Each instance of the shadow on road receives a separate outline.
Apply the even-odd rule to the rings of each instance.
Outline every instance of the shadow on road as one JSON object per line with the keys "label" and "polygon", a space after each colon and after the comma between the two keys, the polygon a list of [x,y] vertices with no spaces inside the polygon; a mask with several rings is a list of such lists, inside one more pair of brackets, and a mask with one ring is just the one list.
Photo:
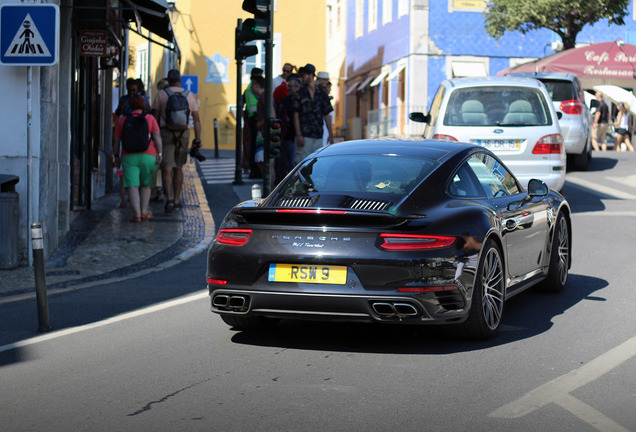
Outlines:
{"label": "shadow on road", "polygon": [[540,294],[529,290],[509,300],[506,304],[501,331],[495,339],[488,341],[468,341],[448,337],[442,326],[407,326],[372,324],[319,322],[283,320],[274,329],[267,331],[239,331],[232,337],[232,341],[239,344],[308,350],[386,354],[446,354],[485,349],[518,341],[536,336],[549,330],[552,326],[552,319],[567,312],[572,307],[582,301],[603,301],[601,296],[591,296],[609,285],[605,280],[587,276],[570,275],[566,288],[561,294]]}

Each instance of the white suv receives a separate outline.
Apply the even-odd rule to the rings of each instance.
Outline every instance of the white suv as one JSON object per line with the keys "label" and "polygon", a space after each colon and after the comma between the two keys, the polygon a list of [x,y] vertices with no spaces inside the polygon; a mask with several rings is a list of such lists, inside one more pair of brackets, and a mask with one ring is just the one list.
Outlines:
{"label": "white suv", "polygon": [[592,153],[592,137],[591,128],[592,124],[590,110],[586,105],[581,84],[577,76],[571,73],[555,72],[529,72],[527,73],[511,73],[506,76],[512,76],[534,78],[540,81],[545,85],[557,111],[562,113],[559,123],[564,137],[564,143],[569,165],[576,170],[586,170]]}
{"label": "white suv", "polygon": [[530,78],[502,77],[485,77],[481,78],[458,78],[447,80],[441,83],[433,100],[428,114],[410,113],[410,120],[427,123],[424,134],[425,138],[473,143],[488,148],[500,157],[525,187],[533,177],[542,180],[552,189],[559,191],[564,187],[566,168],[566,156],[558,115],[545,87],[540,81]]}

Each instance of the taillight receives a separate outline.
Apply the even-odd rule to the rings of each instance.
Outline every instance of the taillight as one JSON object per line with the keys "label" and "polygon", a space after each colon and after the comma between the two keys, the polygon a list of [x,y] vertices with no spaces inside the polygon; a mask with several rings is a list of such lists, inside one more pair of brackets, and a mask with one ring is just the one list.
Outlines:
{"label": "taillight", "polygon": [[433,139],[450,142],[455,142],[458,140],[452,136],[448,135],[440,134],[435,134],[433,137]]}
{"label": "taillight", "polygon": [[448,247],[455,242],[455,237],[447,236],[422,235],[408,234],[397,234],[383,233],[379,236],[385,241],[379,246],[385,250],[396,251],[416,250]]}
{"label": "taillight", "polygon": [[208,284],[219,285],[227,285],[228,281],[224,280],[218,280],[216,279],[208,278],[206,279]]}
{"label": "taillight", "polygon": [[583,105],[580,101],[576,100],[570,100],[561,102],[560,109],[564,114],[568,114],[575,115],[581,114],[583,110]]}
{"label": "taillight", "polygon": [[560,154],[562,151],[562,142],[563,140],[561,134],[554,134],[545,136],[538,141],[535,145],[532,152],[534,154]]}
{"label": "taillight", "polygon": [[222,244],[234,246],[239,246],[243,245],[247,243],[248,239],[252,232],[252,229],[221,229],[218,233],[216,241]]}

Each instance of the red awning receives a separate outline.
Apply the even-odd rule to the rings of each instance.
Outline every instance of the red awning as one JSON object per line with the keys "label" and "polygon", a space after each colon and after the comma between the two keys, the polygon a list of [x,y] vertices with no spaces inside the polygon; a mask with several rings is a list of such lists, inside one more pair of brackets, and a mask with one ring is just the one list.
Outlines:
{"label": "red awning", "polygon": [[636,45],[620,44],[613,42],[605,42],[584,47],[566,50],[534,61],[500,71],[497,75],[516,72],[567,72],[576,74],[580,78],[623,79],[636,79]]}

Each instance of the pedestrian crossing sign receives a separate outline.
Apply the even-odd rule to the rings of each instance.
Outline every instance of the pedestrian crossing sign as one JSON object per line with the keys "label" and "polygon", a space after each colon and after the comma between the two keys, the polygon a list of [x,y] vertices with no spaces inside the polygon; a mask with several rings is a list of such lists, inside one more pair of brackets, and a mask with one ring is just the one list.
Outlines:
{"label": "pedestrian crossing sign", "polygon": [[18,66],[50,66],[56,64],[58,60],[59,42],[59,7],[55,4],[31,4],[27,5],[0,5],[0,64]]}

